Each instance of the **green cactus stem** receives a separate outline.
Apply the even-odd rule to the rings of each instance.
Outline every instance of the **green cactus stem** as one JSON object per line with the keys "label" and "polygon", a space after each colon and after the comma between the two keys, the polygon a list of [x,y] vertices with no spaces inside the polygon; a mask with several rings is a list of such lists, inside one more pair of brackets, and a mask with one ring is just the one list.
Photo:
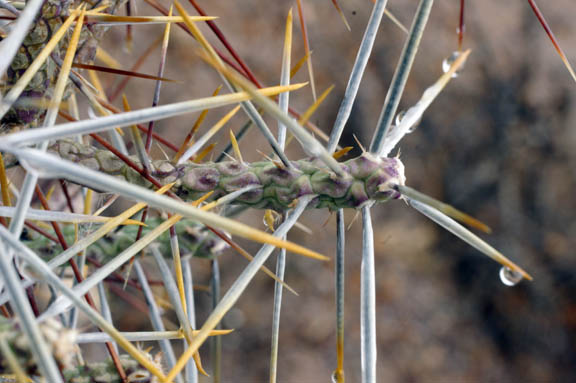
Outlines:
{"label": "green cactus stem", "polygon": [[[53,33],[58,30],[70,13],[70,9],[78,6],[85,2],[78,0],[46,0],[43,5],[34,25],[29,32],[8,70],[3,91],[3,95],[18,81],[50,39]],[[24,90],[20,97],[30,99],[41,99],[50,97],[52,89],[57,79],[58,69],[54,59],[63,57],[68,45],[69,36],[65,36],[52,55],[36,74]],[[97,25],[87,25],[83,28],[75,60],[76,62],[85,63],[91,63],[95,57],[99,41],[108,27]],[[45,110],[34,106],[20,106],[16,105],[2,118],[0,132],[6,129],[12,129],[18,126],[34,126],[41,117],[45,114]],[[112,14],[123,1],[119,0],[108,1],[110,5],[105,11]]]}
{"label": "green cactus stem", "polygon": [[[78,366],[70,369],[64,370],[64,377],[67,383],[122,383],[122,379],[119,376],[117,370],[112,361],[109,359],[99,363],[88,363],[82,366]],[[127,382],[136,383],[157,383],[160,381],[137,362],[129,356],[124,354],[120,356],[120,362],[127,376]],[[147,356],[162,370],[160,357],[153,358],[149,355]]]}
{"label": "green cactus stem", "polygon": [[[101,362],[94,362],[79,366],[74,364],[74,356],[77,349],[76,338],[76,331],[64,328],[58,321],[48,320],[40,324],[40,329],[62,370],[66,382],[73,383],[121,383],[122,379],[118,375],[115,365],[111,359]],[[5,341],[23,372],[29,377],[39,377],[39,369],[32,355],[28,339],[16,321],[0,315],[0,337]],[[127,381],[135,383],[154,383],[159,382],[154,376],[129,355],[120,355],[120,361],[127,376]],[[7,377],[13,373],[10,369],[6,356],[0,353],[0,381],[15,382],[17,380]],[[160,369],[162,369],[160,354],[155,357],[149,354],[145,354]]]}
{"label": "green cactus stem", "polygon": [[[289,169],[270,161],[249,163],[234,161],[215,163],[188,163],[176,165],[166,160],[152,161],[154,170],[150,174],[164,184],[175,182],[173,189],[182,199],[189,201],[197,199],[209,191],[214,192],[213,198],[217,198],[247,186],[256,186],[257,188],[244,194],[233,202],[253,208],[270,209],[281,211],[287,211],[297,199],[306,195],[315,195],[313,201],[309,204],[309,208],[328,208],[332,210],[343,208],[359,208],[370,202],[382,202],[400,198],[400,193],[393,189],[394,185],[405,185],[404,166],[398,158],[379,158],[369,153],[365,153],[358,157],[341,163],[345,176],[337,176],[316,159],[306,159],[293,162],[293,168]],[[150,188],[152,184],[110,152],[74,142],[61,140],[54,144],[50,150],[69,160],[91,169],[122,178],[131,183]],[[133,161],[139,163],[134,156]]]}
{"label": "green cactus stem", "polygon": [[[227,248],[227,244],[203,226],[190,219],[183,219],[174,226],[178,236],[181,255],[192,255],[197,257],[212,258],[219,255]],[[89,255],[96,257],[99,261],[106,262],[116,256],[133,244],[137,236],[139,226],[132,225],[123,227],[117,231],[109,234],[89,247]],[[42,236],[28,230],[24,238],[25,244],[47,259],[51,259],[61,250],[59,245]],[[160,251],[167,257],[172,257],[169,233],[165,231],[156,241],[160,246]],[[145,235],[163,222],[163,218],[155,217],[147,220],[141,235]],[[75,238],[74,227],[70,224],[61,228],[67,243],[73,243]],[[85,229],[81,227],[78,235],[83,235]]]}
{"label": "green cactus stem", "polygon": [[[40,372],[31,351],[29,341],[17,322],[0,315],[0,336],[5,340],[7,344],[22,370],[29,376],[38,376]],[[74,352],[76,348],[76,331],[64,328],[59,322],[52,320],[48,320],[40,324],[40,329],[57,362],[64,370],[73,367],[73,362]],[[6,375],[11,373],[6,356],[0,353],[0,375]]]}

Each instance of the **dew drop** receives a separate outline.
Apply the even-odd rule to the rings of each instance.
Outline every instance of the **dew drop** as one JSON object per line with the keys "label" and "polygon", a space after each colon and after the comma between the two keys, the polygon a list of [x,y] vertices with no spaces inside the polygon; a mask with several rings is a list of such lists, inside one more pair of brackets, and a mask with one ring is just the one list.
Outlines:
{"label": "dew drop", "polygon": [[[442,65],[442,69],[444,73],[447,73],[450,69],[452,65],[456,60],[459,57],[460,53],[459,51],[454,51],[448,58],[443,60]],[[452,76],[452,78],[454,78],[458,77],[458,71],[456,71]]]}
{"label": "dew drop", "polygon": [[344,381],[342,372],[338,370],[334,370],[331,376],[331,383],[337,383],[343,381]]}
{"label": "dew drop", "polygon": [[395,125],[398,126],[400,125],[406,113],[405,111],[400,111],[396,116],[395,121]]}
{"label": "dew drop", "polygon": [[509,269],[511,268],[506,267],[502,267],[499,272],[499,276],[501,280],[502,283],[507,286],[514,286],[518,284],[523,278],[523,277],[519,272]]}

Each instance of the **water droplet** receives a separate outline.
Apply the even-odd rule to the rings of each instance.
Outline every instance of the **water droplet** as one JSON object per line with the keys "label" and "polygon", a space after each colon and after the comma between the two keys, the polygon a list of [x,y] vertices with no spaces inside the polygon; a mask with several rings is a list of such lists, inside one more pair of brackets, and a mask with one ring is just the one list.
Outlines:
{"label": "water droplet", "polygon": [[400,111],[396,116],[395,121],[395,125],[398,126],[400,125],[406,113],[406,111]]}
{"label": "water droplet", "polygon": [[[456,60],[459,57],[460,53],[459,51],[454,51],[450,56],[449,58],[443,60],[442,65],[442,69],[444,73],[447,73],[450,69],[452,65]],[[452,78],[458,77],[458,71],[456,71],[452,76]]]}
{"label": "water droplet", "polygon": [[504,284],[507,286],[514,286],[520,282],[523,278],[523,276],[519,272],[509,269],[511,268],[506,267],[502,267],[500,270],[499,275],[502,282]]}

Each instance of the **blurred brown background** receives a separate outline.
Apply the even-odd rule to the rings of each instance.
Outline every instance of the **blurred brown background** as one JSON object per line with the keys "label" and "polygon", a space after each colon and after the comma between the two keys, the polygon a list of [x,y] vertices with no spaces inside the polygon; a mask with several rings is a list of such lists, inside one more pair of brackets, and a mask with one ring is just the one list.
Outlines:
{"label": "blurred brown background", "polygon": [[[415,132],[404,139],[401,154],[407,170],[408,184],[474,215],[493,227],[494,234],[483,237],[534,275],[535,280],[512,288],[504,286],[498,278],[499,266],[398,201],[374,208],[378,289],[378,377],[382,382],[567,382],[576,380],[574,339],[576,334],[576,261],[574,231],[576,179],[575,85],[526,2],[467,1],[465,47],[473,50],[466,67],[433,104]],[[279,382],[327,382],[335,365],[335,318],[333,266],[290,255],[286,281],[300,293],[299,298],[285,292],[280,340]],[[335,89],[312,120],[326,132],[330,132],[372,5],[370,0],[339,0],[353,30],[348,33],[330,1],[304,0],[318,94],[334,83]],[[271,85],[278,82],[286,14],[296,1],[228,0],[198,1],[208,14],[221,17],[216,22],[262,83]],[[259,274],[223,324],[237,330],[224,338],[223,381],[228,382],[267,382],[272,307],[273,281]],[[353,134],[368,146],[405,37],[402,31],[385,18],[382,24],[342,145],[355,145]],[[441,62],[457,47],[458,1],[436,1],[400,107],[408,109],[441,74]],[[165,77],[181,79],[185,84],[164,84],[160,103],[208,96],[220,82],[218,76],[195,56],[196,43],[176,26],[173,31]],[[351,226],[347,238],[346,372],[349,382],[360,381],[359,319],[360,221]],[[568,0],[539,3],[568,57],[575,63],[576,4]],[[335,220],[326,210],[307,213],[301,221],[315,231],[313,236],[295,230],[289,238],[331,256],[335,248]],[[125,31],[119,27],[107,34],[104,45],[128,66],[162,30],[161,26],[135,27],[134,53],[127,54],[120,43]],[[133,80],[126,91],[133,108],[147,107],[152,99],[153,83]],[[192,124],[195,116],[158,122],[164,134],[179,143]],[[246,262],[229,252],[221,260],[224,293]],[[270,152],[255,130],[239,144],[246,159],[262,158],[255,148]],[[417,1],[389,1],[388,9],[409,27]],[[301,111],[313,102],[309,87],[291,95],[291,105]],[[150,326],[129,313],[118,314],[117,324],[128,330]],[[298,18],[294,21],[293,63],[304,55]],[[196,282],[207,284],[209,265],[200,260],[194,262]],[[209,310],[210,298],[207,293],[198,293],[200,322]],[[240,218],[262,228],[262,212],[253,212]],[[155,74],[158,60],[156,55],[141,71]],[[237,131],[246,119],[240,112],[229,126]],[[303,155],[294,141],[287,152],[295,160]],[[137,0],[138,14],[156,14],[148,6]],[[206,128],[226,112],[220,109],[210,113]],[[211,363],[207,346],[202,351],[207,367]],[[307,81],[307,70],[302,70],[295,81]],[[202,28],[211,41],[220,46],[207,28]],[[254,253],[258,248],[253,244],[241,242]],[[216,140],[221,146],[228,141],[224,135]],[[349,211],[346,218],[351,222],[355,212]]]}

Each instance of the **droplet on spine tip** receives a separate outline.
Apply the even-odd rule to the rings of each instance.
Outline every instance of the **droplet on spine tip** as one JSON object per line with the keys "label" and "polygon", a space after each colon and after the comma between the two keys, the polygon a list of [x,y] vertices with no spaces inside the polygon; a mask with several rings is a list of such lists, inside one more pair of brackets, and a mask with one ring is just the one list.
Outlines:
{"label": "droplet on spine tip", "polygon": [[[442,65],[442,69],[444,73],[447,73],[450,69],[453,64],[457,59],[461,53],[462,52],[456,51],[454,51],[448,58],[443,60]],[[452,78],[454,78],[458,77],[458,71],[457,71],[452,74]]]}
{"label": "droplet on spine tip", "polygon": [[395,121],[395,125],[398,126],[400,125],[404,117],[406,112],[404,111],[400,111],[396,116]]}
{"label": "droplet on spine tip", "polygon": [[502,283],[507,286],[514,286],[518,284],[523,278],[522,274],[507,267],[502,267],[499,272],[499,276]]}

